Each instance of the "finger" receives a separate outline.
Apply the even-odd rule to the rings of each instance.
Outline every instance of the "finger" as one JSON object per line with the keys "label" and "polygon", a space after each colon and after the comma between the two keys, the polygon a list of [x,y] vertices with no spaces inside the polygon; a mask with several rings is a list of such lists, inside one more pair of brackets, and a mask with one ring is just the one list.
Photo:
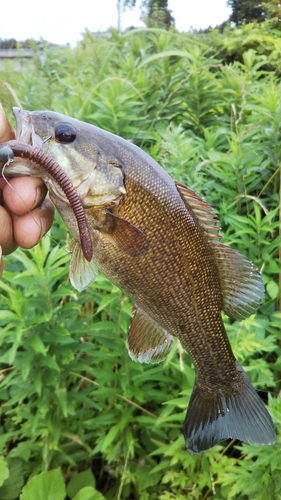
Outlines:
{"label": "finger", "polygon": [[3,203],[3,190],[6,184],[6,182],[4,181],[5,180],[0,178],[0,205],[4,204]]}
{"label": "finger", "polygon": [[15,132],[12,127],[8,121],[5,113],[1,104],[0,105],[0,142],[4,142],[15,138]]}
{"label": "finger", "polygon": [[0,178],[0,190],[3,190],[4,188],[7,184],[8,183],[4,180],[6,179]]}
{"label": "finger", "polygon": [[17,246],[17,245],[14,239],[13,232],[13,226],[12,219],[8,212],[1,206],[0,207],[0,222],[1,226],[0,237],[0,244],[2,248],[3,254],[8,254],[15,250]]}
{"label": "finger", "polygon": [[9,180],[9,184],[6,185],[3,190],[3,201],[6,207],[19,217],[28,213],[28,212],[42,203],[46,195],[47,189],[40,179],[26,176],[27,177],[16,177]]}
{"label": "finger", "polygon": [[36,208],[29,213],[25,215],[21,216],[13,215],[14,231],[14,239],[17,244],[22,247],[27,249],[31,248],[37,244],[42,237],[50,228],[52,224],[54,211],[54,207],[49,199],[45,199],[40,207]]}

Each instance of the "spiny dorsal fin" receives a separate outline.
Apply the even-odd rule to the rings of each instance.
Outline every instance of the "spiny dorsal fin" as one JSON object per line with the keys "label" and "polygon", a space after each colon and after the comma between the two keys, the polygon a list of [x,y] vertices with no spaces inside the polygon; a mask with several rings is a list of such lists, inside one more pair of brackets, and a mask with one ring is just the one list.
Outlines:
{"label": "spiny dorsal fin", "polygon": [[220,243],[214,242],[213,247],[215,252],[217,267],[219,272],[222,292],[223,296],[223,311],[232,318],[240,321],[248,317],[255,312],[262,302],[264,297],[264,285],[261,274],[256,266],[245,255],[240,252]]}
{"label": "spiny dorsal fin", "polygon": [[216,216],[213,212],[213,208],[200,196],[192,190],[185,185],[178,182],[175,182],[177,188],[182,199],[188,208],[191,208],[194,213],[199,221],[201,225],[211,240],[218,240],[222,237],[218,234],[220,230],[218,218]]}
{"label": "spiny dorsal fin", "polygon": [[171,351],[174,337],[167,332],[146,314],[143,310],[136,308],[134,317],[131,322],[127,342],[128,352],[132,360],[144,363],[158,363],[164,360]]}

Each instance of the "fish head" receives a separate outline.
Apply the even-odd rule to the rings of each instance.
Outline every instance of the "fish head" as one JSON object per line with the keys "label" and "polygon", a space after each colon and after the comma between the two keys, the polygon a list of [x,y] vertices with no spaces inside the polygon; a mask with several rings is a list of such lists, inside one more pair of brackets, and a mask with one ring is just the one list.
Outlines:
{"label": "fish head", "polygon": [[[16,137],[19,142],[32,145],[42,150],[55,160],[71,181],[84,207],[101,206],[116,202],[126,193],[124,185],[124,173],[123,168],[119,161],[106,151],[101,149],[96,143],[92,125],[83,122],[52,111],[27,111],[14,107],[13,111],[16,121]],[[49,173],[40,166],[26,160],[15,158],[13,163],[8,167],[9,175],[32,175],[42,178],[52,195],[61,200],[65,200],[65,195]]]}

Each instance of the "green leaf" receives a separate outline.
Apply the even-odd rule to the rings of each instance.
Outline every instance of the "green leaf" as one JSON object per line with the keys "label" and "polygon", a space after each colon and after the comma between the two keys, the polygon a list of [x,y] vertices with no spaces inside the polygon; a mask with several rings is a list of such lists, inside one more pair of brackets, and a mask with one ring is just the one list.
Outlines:
{"label": "green leaf", "polygon": [[97,315],[99,313],[103,310],[110,304],[115,301],[118,300],[118,294],[111,293],[106,295],[105,295],[102,300],[96,312]]}
{"label": "green leaf", "polygon": [[22,460],[17,459],[13,459],[8,461],[9,469],[9,477],[5,480],[4,484],[0,488],[0,500],[13,500],[19,497],[20,492],[23,484],[24,484],[24,479],[22,469]]}
{"label": "green leaf", "polygon": [[68,416],[68,394],[65,388],[58,388],[55,393],[56,395],[58,400],[58,404],[59,404],[65,418],[66,417]]}
{"label": "green leaf", "polygon": [[18,318],[16,314],[11,311],[7,310],[3,310],[1,311],[0,312],[0,320],[4,320],[12,322],[13,321],[17,321]]}
{"label": "green leaf", "polygon": [[277,284],[272,280],[270,280],[267,284],[266,288],[267,292],[271,299],[276,299],[278,296],[279,292],[279,288]]}
{"label": "green leaf", "polygon": [[35,352],[43,354],[45,357],[46,355],[47,350],[46,348],[40,337],[38,335],[34,335],[27,341],[27,345],[28,345],[33,348]]}
{"label": "green leaf", "polygon": [[22,362],[21,368],[21,372],[23,380],[26,381],[31,369],[33,358],[32,353],[30,353],[31,355],[26,354]]}
{"label": "green leaf", "polygon": [[0,485],[3,485],[4,481],[8,478],[9,474],[9,470],[6,462],[3,456],[0,456]]}
{"label": "green leaf", "polygon": [[63,477],[59,468],[54,470],[46,471],[39,474],[31,478],[29,482],[25,485],[20,496],[20,500],[64,500],[66,495],[66,490]]}
{"label": "green leaf", "polygon": [[[9,434],[0,434],[0,451],[2,451],[2,450],[9,438],[10,437]],[[1,390],[1,397],[3,393]]]}
{"label": "green leaf", "polygon": [[155,487],[161,478],[161,472],[151,472],[151,466],[149,465],[145,465],[142,467],[138,467],[136,473],[137,480],[139,485],[139,491],[142,491],[150,487]]}
{"label": "green leaf", "polygon": [[72,498],[83,488],[87,486],[93,487],[94,489],[96,484],[94,475],[90,469],[89,469],[75,475],[71,480],[67,486],[67,494]]}
{"label": "green leaf", "polygon": [[42,365],[46,366],[49,368],[59,372],[60,369],[56,360],[55,357],[48,355],[46,357],[42,358]]}
{"label": "green leaf", "polygon": [[77,493],[72,499],[73,500],[106,500],[106,498],[98,491],[94,488],[90,486],[86,486]]}
{"label": "green leaf", "polygon": [[169,51],[161,52],[148,57],[139,64],[138,69],[150,63],[162,58],[175,56],[189,59],[190,57],[190,53],[188,52],[183,51],[179,50],[171,50]]}

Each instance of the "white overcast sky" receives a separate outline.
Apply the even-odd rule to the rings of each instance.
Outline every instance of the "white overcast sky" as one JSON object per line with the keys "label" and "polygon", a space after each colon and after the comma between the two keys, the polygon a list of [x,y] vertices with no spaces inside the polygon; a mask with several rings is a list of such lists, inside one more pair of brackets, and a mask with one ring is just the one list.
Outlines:
{"label": "white overcast sky", "polygon": [[[6,0],[0,0],[0,39],[14,38],[18,40],[24,40],[28,38],[39,39],[41,35],[47,41],[59,44],[69,43],[73,44],[81,38],[81,34],[87,28],[91,31],[105,31],[111,26],[117,27],[117,0]],[[176,22],[176,28],[181,31],[187,31],[191,26],[197,29],[217,25],[226,20],[230,13],[230,9],[226,7],[227,0],[169,0],[169,7]],[[138,0],[136,8],[132,11],[128,9],[121,15],[121,29],[132,25],[139,26],[143,25],[140,21],[140,0]]]}

